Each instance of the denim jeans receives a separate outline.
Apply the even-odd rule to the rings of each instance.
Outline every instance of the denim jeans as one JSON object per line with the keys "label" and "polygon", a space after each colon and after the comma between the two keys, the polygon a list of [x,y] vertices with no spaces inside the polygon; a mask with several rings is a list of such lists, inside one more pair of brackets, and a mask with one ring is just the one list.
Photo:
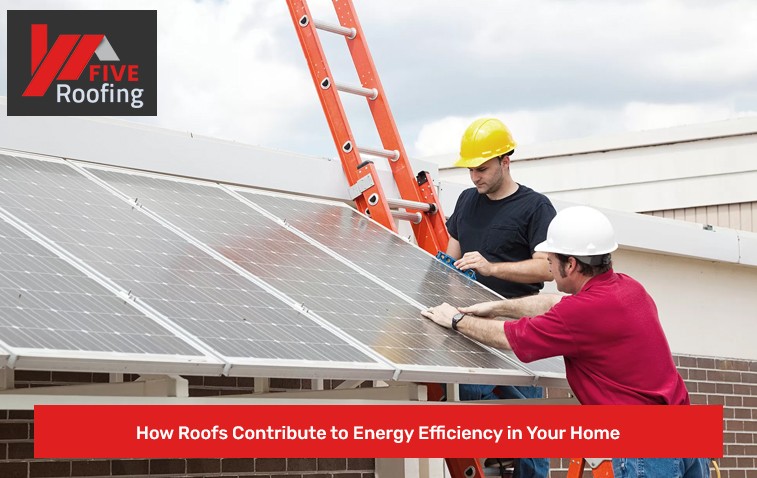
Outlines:
{"label": "denim jeans", "polygon": [[709,459],[695,458],[674,458],[670,459],[656,458],[626,458],[622,459],[613,459],[613,470],[615,478],[710,478],[709,462]]}
{"label": "denim jeans", "polygon": [[541,387],[527,386],[503,386],[487,385],[459,384],[460,401],[479,400],[516,399],[535,398],[543,398],[543,390]]}
{"label": "denim jeans", "polygon": [[[460,401],[480,400],[543,398],[543,389],[539,387],[527,386],[506,386],[459,384]],[[515,460],[514,467],[514,478],[546,478],[549,474],[549,459],[543,458],[521,458]]]}

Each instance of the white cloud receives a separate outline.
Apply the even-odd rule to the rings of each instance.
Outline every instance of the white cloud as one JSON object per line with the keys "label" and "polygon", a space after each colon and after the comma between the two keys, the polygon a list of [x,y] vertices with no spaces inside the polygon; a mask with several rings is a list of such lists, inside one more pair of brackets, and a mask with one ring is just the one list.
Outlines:
{"label": "white cloud", "polygon": [[[736,117],[757,110],[757,57],[752,51],[757,41],[757,3],[752,0],[643,0],[632,2],[616,0],[546,0],[523,2],[512,0],[381,0],[353,0],[408,152],[414,157],[456,152],[463,129],[477,116],[492,115],[504,119],[520,144]],[[336,155],[332,141],[284,0],[260,0],[110,0],[2,0],[7,9],[64,9],[137,8],[158,10],[159,116],[137,120],[180,130],[317,155]],[[321,35],[336,80],[356,77],[342,39]],[[348,105],[349,117],[357,142],[373,148],[376,135],[366,107],[356,111]],[[336,20],[330,0],[310,0],[311,11],[317,19]],[[0,35],[0,64],[5,64],[5,35]],[[0,95],[6,93],[3,74]]]}
{"label": "white cloud", "polygon": [[419,156],[431,156],[449,153],[455,151],[459,148],[460,140],[463,132],[471,121],[471,118],[453,117],[446,117],[425,125],[421,129],[414,143],[414,148]]}
{"label": "white cloud", "polygon": [[739,117],[755,115],[755,112],[749,111],[738,112],[728,105],[715,103],[691,104],[654,104],[634,102],[627,104],[623,110],[624,129],[635,131],[663,128],[682,125],[702,123]]}
{"label": "white cloud", "polygon": [[[281,22],[281,16],[287,13],[282,1],[281,11],[271,11],[264,1],[230,0],[221,7],[213,0],[182,5],[172,2],[169,8],[160,10],[159,85],[159,125],[190,130],[199,133],[258,144],[274,144],[284,142],[292,133],[287,126],[294,124],[302,115],[302,105],[310,103],[314,108],[319,105],[305,65],[294,65],[276,57],[281,47],[273,33],[273,26]],[[296,45],[296,37],[291,42]]]}

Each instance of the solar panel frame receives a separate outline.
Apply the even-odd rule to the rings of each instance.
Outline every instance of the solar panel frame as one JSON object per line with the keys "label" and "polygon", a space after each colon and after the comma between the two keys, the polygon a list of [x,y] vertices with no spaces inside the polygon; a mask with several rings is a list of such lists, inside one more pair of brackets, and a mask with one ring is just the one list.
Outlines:
{"label": "solar panel frame", "polygon": [[9,368],[9,359],[11,355],[3,346],[0,346],[0,369],[7,368]]}
{"label": "solar panel frame", "polygon": [[[272,376],[288,378],[316,378],[371,379],[382,380],[392,378],[393,368],[387,364],[378,362],[361,351],[356,351],[365,359],[361,361],[333,361],[329,363],[309,360],[276,360],[241,357],[225,357],[215,352],[226,361],[221,368],[225,374],[236,376]],[[110,190],[67,161],[51,158],[15,153],[7,157],[23,161],[42,161],[52,164],[57,164],[56,168],[66,168],[65,177],[71,176],[77,185],[81,183],[109,199],[105,202],[111,202],[127,210],[130,206]],[[86,263],[64,247],[42,233],[36,230],[34,235],[45,238],[45,242],[52,244],[65,253],[68,258],[105,282],[113,284],[118,283],[110,280],[94,266]],[[176,330],[180,330],[187,338],[202,345],[207,350],[214,349],[188,332],[183,328],[159,313],[145,301],[139,300],[140,307],[151,310],[161,324],[169,324]],[[205,260],[211,262],[213,266],[226,271],[230,277],[236,277],[249,289],[253,288],[250,282],[208,256]],[[102,367],[99,354],[92,357],[83,357],[84,361],[90,359],[92,366]],[[304,316],[283,302],[280,308],[297,317]],[[154,219],[144,216],[144,221],[161,230],[166,230],[162,224],[154,223]],[[164,232],[175,241],[184,243],[184,239],[167,230]],[[42,217],[30,209],[26,213],[39,222]],[[113,286],[121,292],[117,295],[125,298],[127,287]],[[53,359],[59,359],[56,354],[43,351],[40,355],[53,355]],[[342,340],[343,347],[355,349]],[[204,372],[200,375],[217,375],[218,373]],[[279,303],[278,299],[273,296],[272,301]],[[192,370],[188,370],[181,373],[191,374]],[[187,242],[186,246],[197,247]],[[33,230],[28,224],[26,229]],[[71,355],[66,350],[66,357]],[[311,323],[308,317],[306,323]],[[263,291],[266,296],[271,295]],[[43,214],[52,214],[48,211]],[[23,222],[20,218],[16,221]],[[125,257],[124,262],[129,262]],[[34,206],[39,208],[40,204]]]}
{"label": "solar panel frame", "polygon": [[[257,190],[253,188],[238,186],[229,186],[228,188],[240,194],[261,209],[267,210],[266,206],[255,202],[256,196],[284,199],[314,204],[334,206],[346,211],[353,217],[359,217],[365,228],[369,228],[395,237],[392,248],[397,249],[402,247],[411,248],[428,256],[428,262],[437,269],[432,273],[445,275],[455,281],[457,285],[462,284],[476,292],[474,296],[477,300],[466,303],[460,303],[452,305],[470,305],[477,302],[488,300],[498,300],[502,297],[492,291],[485,286],[454,270],[396,233],[371,220],[365,215],[346,204],[341,202],[310,198],[283,193]],[[564,362],[560,356],[536,361],[527,364],[522,363],[511,350],[490,349],[495,353],[502,355],[519,368],[537,377],[537,380],[546,386],[566,386]],[[344,261],[369,276],[375,277],[377,281],[395,289],[394,284],[389,284],[380,276],[376,276],[374,270],[368,270],[348,257],[342,256],[343,249],[335,248],[333,243],[321,245],[326,250],[334,250],[337,255],[344,257]],[[415,304],[421,309],[447,301],[453,300],[453,297],[438,296],[439,301],[435,303],[420,303],[420,297],[414,297],[401,293],[410,301]],[[268,211],[272,216],[277,217],[297,231],[299,221],[288,218],[282,218],[274,212]],[[303,237],[308,237],[317,244],[321,242],[307,230],[301,230]],[[334,228],[321,237],[334,238]]]}
{"label": "solar panel frame", "polygon": [[[409,364],[395,364],[397,371],[394,378],[398,380],[419,381],[448,381],[478,383],[488,381],[494,383],[502,383],[503,379],[513,384],[530,384],[534,382],[534,374],[519,362],[491,348],[486,348],[494,355],[505,361],[511,368],[488,369],[484,370],[472,368],[450,367],[438,366],[431,368]],[[213,188],[218,186],[206,181],[199,181],[141,172],[125,171],[121,169],[87,165],[82,165],[85,169],[107,171],[135,176],[178,182]],[[318,248],[325,251],[353,269],[360,269],[322,245],[283,222],[273,217],[271,213],[264,211],[263,215],[301,237]],[[385,288],[396,293],[396,289],[372,277],[363,270],[358,270],[361,274],[380,284]],[[423,306],[400,292],[396,295],[401,296],[404,301],[411,304],[420,310]],[[245,204],[245,199],[236,195],[236,188],[220,187]],[[121,194],[125,197],[132,197],[136,194],[144,196],[145,191],[127,193],[121,189]],[[471,346],[484,347],[471,340]],[[444,331],[452,337],[461,337],[456,334]],[[155,216],[162,217],[164,213],[157,211]],[[174,227],[181,230],[182,226],[177,223]],[[107,177],[97,177],[107,182]],[[254,204],[246,204],[257,210]],[[202,243],[202,238],[195,238],[198,242]],[[347,207],[340,203],[334,203],[342,207]],[[145,208],[149,209],[150,205],[145,203]],[[118,186],[110,185],[118,190]],[[164,219],[171,224],[170,219]],[[246,188],[239,188],[246,192]],[[192,235],[191,231],[186,234]],[[416,316],[420,317],[419,311]]]}

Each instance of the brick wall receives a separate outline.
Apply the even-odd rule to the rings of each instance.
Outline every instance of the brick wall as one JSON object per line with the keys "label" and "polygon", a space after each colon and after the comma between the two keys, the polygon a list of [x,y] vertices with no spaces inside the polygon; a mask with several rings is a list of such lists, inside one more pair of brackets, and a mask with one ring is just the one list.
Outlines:
{"label": "brick wall", "polygon": [[169,477],[183,477],[202,478],[206,477],[233,478],[251,477],[262,478],[374,478],[375,463],[373,459],[179,459],[125,460],[33,460],[33,411],[0,411],[0,478],[67,477],[148,477],[152,478]]}
{"label": "brick wall", "polygon": [[[717,460],[723,478],[757,478],[757,361],[728,360],[685,356],[675,356],[675,361],[689,391],[692,404],[724,404],[724,437],[723,458]],[[568,460],[553,460],[551,478],[565,478]],[[585,472],[584,476],[588,477],[591,473]]]}
{"label": "brick wall", "polygon": [[[33,411],[0,410],[0,478],[126,477],[153,478],[183,477],[204,478],[374,478],[375,459],[324,459],[302,458],[274,459],[169,459],[145,460],[33,460]],[[21,372],[16,372],[16,388],[89,383],[107,383],[110,377],[106,374],[58,372]],[[190,396],[210,396],[246,393],[252,393],[254,384],[251,378],[211,377],[188,377],[190,388]],[[310,380],[272,379],[271,390],[310,389]],[[323,385],[328,389],[340,382],[326,380]],[[126,375],[124,381],[134,380],[136,376]]]}
{"label": "brick wall", "polygon": [[[374,459],[212,459],[128,460],[33,460],[33,417],[31,411],[6,410],[0,412],[0,478],[111,477],[144,477],[239,478],[246,477],[269,478],[374,478]],[[685,356],[676,356],[676,363],[687,385],[693,404],[724,404],[724,457],[718,460],[722,478],[757,478],[757,361],[727,360]],[[104,383],[109,380],[106,374],[40,372],[16,372],[16,387],[28,387],[85,383]],[[231,393],[250,393],[253,389],[253,379],[220,377],[189,377],[191,396],[225,395]],[[271,380],[271,389],[277,390],[310,388],[310,380]],[[552,465],[551,478],[565,478],[568,463],[566,459],[554,459]],[[547,394],[553,397],[565,396],[566,390],[550,389]],[[326,380],[324,386],[328,389],[337,383]],[[127,381],[136,377],[126,376]]]}

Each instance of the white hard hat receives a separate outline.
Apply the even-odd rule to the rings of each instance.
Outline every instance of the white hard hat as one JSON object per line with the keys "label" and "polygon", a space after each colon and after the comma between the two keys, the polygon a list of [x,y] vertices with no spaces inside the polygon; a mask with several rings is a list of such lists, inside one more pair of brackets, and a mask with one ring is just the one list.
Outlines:
{"label": "white hard hat", "polygon": [[535,247],[535,251],[542,252],[550,252],[577,257],[598,256],[608,254],[616,250],[618,246],[615,237],[613,226],[604,214],[593,208],[585,206],[577,206],[564,209],[558,212],[549,225],[546,240]]}

